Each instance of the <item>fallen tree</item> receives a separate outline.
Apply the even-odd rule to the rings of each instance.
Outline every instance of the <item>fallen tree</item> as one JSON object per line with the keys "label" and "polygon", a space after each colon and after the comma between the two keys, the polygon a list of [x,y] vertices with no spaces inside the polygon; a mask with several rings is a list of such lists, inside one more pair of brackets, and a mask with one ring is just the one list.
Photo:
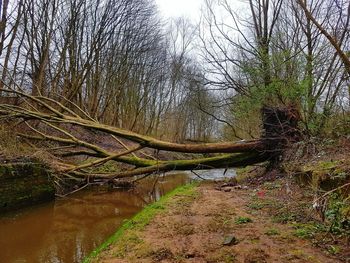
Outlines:
{"label": "fallen tree", "polygon": [[[77,164],[56,160],[51,164],[60,174],[82,178],[111,180],[174,170],[188,170],[235,167],[239,167],[276,159],[286,144],[295,134],[298,115],[290,109],[275,109],[266,107],[262,110],[264,127],[264,133],[261,139],[241,142],[210,143],[192,144],[181,144],[164,141],[100,123],[92,118],[75,104],[70,108],[51,98],[40,96],[32,96],[20,91],[2,89],[2,91],[20,97],[22,101],[19,105],[5,104],[0,104],[0,112],[2,121],[17,121],[17,125],[27,126],[17,135],[28,140],[55,142],[62,147],[57,147],[58,151],[50,151],[54,156],[61,157],[86,156],[93,157],[87,162],[81,162]],[[115,151],[74,135],[73,127],[79,127],[84,130],[98,132],[111,136],[122,144],[124,151]],[[211,156],[177,160],[161,160],[151,157],[147,154],[138,155],[144,148],[150,148],[158,151],[166,151],[199,154],[211,154]],[[132,167],[120,172],[102,173],[95,172],[91,168],[99,166],[109,161],[113,161],[127,164]],[[121,138],[128,140],[135,146],[129,148],[118,139]]]}

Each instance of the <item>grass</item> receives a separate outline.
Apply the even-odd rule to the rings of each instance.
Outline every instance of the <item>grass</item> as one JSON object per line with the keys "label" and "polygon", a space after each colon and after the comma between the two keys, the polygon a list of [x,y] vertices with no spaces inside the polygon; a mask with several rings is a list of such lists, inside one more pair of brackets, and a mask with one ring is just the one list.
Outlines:
{"label": "grass", "polygon": [[237,219],[236,217],[235,224],[244,224],[249,223],[254,221],[250,218],[248,217],[238,217]]}
{"label": "grass", "polygon": [[320,224],[314,223],[316,222],[312,222],[310,223],[303,223],[305,224],[299,223],[294,223],[293,226],[294,230],[295,228],[294,235],[296,236],[303,239],[311,239],[313,238],[319,233],[325,232],[325,227]]}
{"label": "grass", "polygon": [[272,221],[275,223],[280,223],[285,224],[291,222],[296,222],[297,220],[298,215],[295,214],[291,212],[287,211],[280,211],[280,213],[275,215],[272,217]]}
{"label": "grass", "polygon": [[190,224],[182,222],[174,222],[173,228],[174,227],[176,233],[186,236],[194,234],[195,230],[194,231],[194,226]]}
{"label": "grass", "polygon": [[211,232],[215,232],[224,231],[230,229],[231,225],[231,217],[226,215],[218,214],[217,215],[213,215],[211,219],[209,221],[206,227],[207,230]]}
{"label": "grass", "polygon": [[294,250],[290,250],[286,257],[286,259],[290,261],[301,260],[308,262],[318,262],[314,257],[315,256],[309,255],[304,251],[300,249],[292,249]]}
{"label": "grass", "polygon": [[341,250],[339,246],[334,245],[330,245],[327,250],[328,253],[332,255],[334,255],[338,254]]}
{"label": "grass", "polygon": [[269,209],[275,209],[273,210],[279,209],[284,206],[275,200],[274,199],[270,199],[267,197],[263,199],[260,198],[255,195],[257,194],[253,194],[251,197],[251,200],[247,206],[250,210],[261,210],[266,208]]}
{"label": "grass", "polygon": [[280,184],[276,182],[265,182],[264,185],[264,187],[268,190],[280,189],[282,187],[281,184]]}
{"label": "grass", "polygon": [[19,157],[28,156],[34,157],[41,160],[41,159],[46,160],[46,154],[38,149],[34,149],[26,143],[22,142],[16,134],[16,128],[12,125],[0,124],[0,151],[3,157],[7,158],[12,159]]}
{"label": "grass", "polygon": [[265,206],[265,204],[256,202],[257,203],[252,203],[248,205],[248,208],[255,210],[260,210],[264,208]]}
{"label": "grass", "polygon": [[142,244],[143,240],[137,237],[137,233],[145,228],[155,216],[165,210],[165,207],[171,203],[171,199],[176,196],[184,196],[188,199],[195,199],[197,195],[196,188],[197,184],[194,183],[183,186],[177,188],[172,191],[164,196],[158,201],[144,208],[141,212],[136,215],[131,219],[126,221],[118,230],[118,231],[109,238],[102,244],[93,251],[84,259],[83,263],[88,263],[92,262],[92,260],[97,258],[100,254],[110,246],[115,243],[122,240],[121,249],[118,249],[120,253],[126,252],[130,249],[132,249],[135,245]]}
{"label": "grass", "polygon": [[218,262],[227,263],[231,263],[236,262],[236,253],[228,249],[224,248],[222,248],[215,252],[209,257],[207,258],[207,262],[210,263]]}
{"label": "grass", "polygon": [[280,231],[276,228],[270,228],[266,230],[265,233],[266,235],[271,236],[280,235]]}

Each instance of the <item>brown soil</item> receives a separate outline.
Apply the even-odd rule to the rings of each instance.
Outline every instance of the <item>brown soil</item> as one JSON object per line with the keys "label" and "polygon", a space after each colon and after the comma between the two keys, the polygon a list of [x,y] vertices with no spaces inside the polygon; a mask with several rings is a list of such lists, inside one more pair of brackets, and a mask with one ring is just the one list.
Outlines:
{"label": "brown soil", "polygon": [[[136,245],[122,254],[118,253],[117,245],[113,245],[102,257],[99,262],[111,263],[124,262],[241,262],[247,263],[260,262],[346,262],[346,254],[332,255],[323,247],[312,244],[312,240],[298,237],[295,233],[295,228],[287,219],[284,221],[286,214],[294,216],[292,221],[298,221],[297,217],[304,217],[299,220],[309,220],[306,215],[310,210],[308,200],[302,197],[302,193],[295,184],[290,186],[286,179],[279,179],[273,182],[262,185],[252,185],[236,189],[240,187],[225,187],[218,190],[214,184],[204,184],[198,187],[198,195],[191,200],[176,195],[170,206],[162,213],[156,216],[144,230],[138,233],[133,239],[138,241]],[[224,245],[223,240],[233,238],[232,244]],[[305,214],[291,214],[295,210]],[[298,208],[292,205],[298,200]],[[305,202],[300,202],[302,198]]]}

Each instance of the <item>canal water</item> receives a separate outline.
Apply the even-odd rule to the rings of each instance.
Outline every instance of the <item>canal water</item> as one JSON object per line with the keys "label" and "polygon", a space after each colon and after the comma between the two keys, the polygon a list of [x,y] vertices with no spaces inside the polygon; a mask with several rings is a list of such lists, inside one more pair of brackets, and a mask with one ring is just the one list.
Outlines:
{"label": "canal water", "polygon": [[[200,178],[189,172],[174,173],[161,176],[149,178],[141,181],[135,189],[129,190],[108,189],[103,187],[97,187],[81,191],[67,197],[45,204],[29,208],[13,213],[0,216],[0,263],[70,263],[81,262],[91,251],[102,243],[120,227],[124,220],[130,218],[148,204],[157,200],[166,193],[179,186]],[[211,179],[218,179],[235,176],[235,172],[229,169],[224,176],[224,170],[216,170],[195,172],[202,178]]]}

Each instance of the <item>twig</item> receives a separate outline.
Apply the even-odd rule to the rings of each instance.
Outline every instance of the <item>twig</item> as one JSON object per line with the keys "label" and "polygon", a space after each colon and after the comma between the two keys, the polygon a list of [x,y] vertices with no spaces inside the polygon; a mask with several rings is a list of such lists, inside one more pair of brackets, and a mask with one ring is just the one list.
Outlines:
{"label": "twig", "polygon": [[83,186],[75,190],[64,195],[55,194],[57,195],[55,196],[61,197],[65,197],[69,195],[73,194],[79,191],[84,189],[85,188],[91,184],[89,183],[88,183]]}
{"label": "twig", "polygon": [[332,193],[337,191],[348,186],[350,186],[350,183],[347,183],[341,186],[331,190],[327,192],[320,197],[314,200],[314,203],[324,198]]}
{"label": "twig", "polygon": [[209,180],[202,177],[197,173],[192,170],[191,169],[191,173],[195,174],[196,176],[203,180]]}

